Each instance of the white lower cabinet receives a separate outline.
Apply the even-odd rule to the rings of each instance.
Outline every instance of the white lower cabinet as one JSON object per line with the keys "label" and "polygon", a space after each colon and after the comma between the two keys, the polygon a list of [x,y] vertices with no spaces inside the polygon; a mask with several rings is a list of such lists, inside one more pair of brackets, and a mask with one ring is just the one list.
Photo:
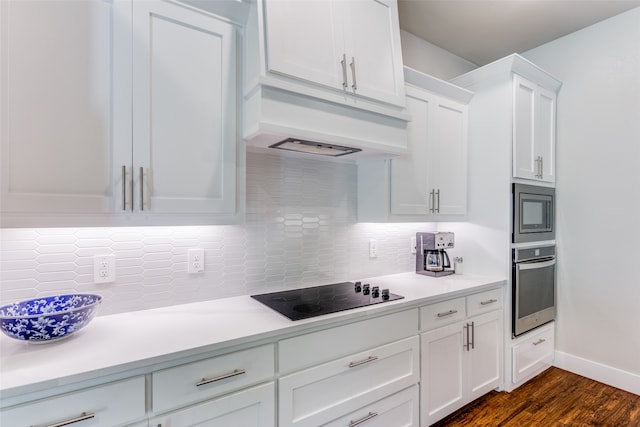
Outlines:
{"label": "white lower cabinet", "polygon": [[511,349],[512,363],[512,382],[514,386],[522,384],[552,365],[554,358],[554,323],[552,322],[514,341]]}
{"label": "white lower cabinet", "polygon": [[149,423],[149,427],[187,427],[196,426],[219,427],[264,427],[275,426],[275,403],[274,382],[248,389],[169,413],[169,414],[151,419]]}
{"label": "white lower cabinet", "polygon": [[419,385],[414,385],[407,389],[364,407],[345,416],[323,425],[323,427],[350,427],[361,425],[364,427],[404,427],[419,426]]}
{"label": "white lower cabinet", "polygon": [[417,335],[409,338],[345,357],[280,378],[279,383],[279,422],[281,427],[294,426],[298,427],[323,425],[355,410],[411,386],[419,381],[419,340]]}
{"label": "white lower cabinet", "polygon": [[428,306],[421,308],[421,329],[427,331],[421,334],[421,413],[422,425],[430,425],[475,399],[502,385],[503,359],[503,332],[502,289],[497,289]]}
{"label": "white lower cabinet", "polygon": [[275,354],[273,344],[261,346],[210,358],[157,371],[152,373],[152,409],[155,414],[206,400],[230,392],[236,391],[252,385],[271,380],[274,376]]}
{"label": "white lower cabinet", "polygon": [[[77,389],[54,395],[48,390],[45,398],[20,399],[20,403],[0,409],[0,426],[42,426],[175,427],[203,426],[212,427],[355,427],[413,427],[429,425],[480,396],[502,385],[503,371],[503,288],[494,288],[424,306],[324,328],[316,328],[306,333],[276,337],[260,345],[181,361],[177,359],[162,366],[142,367],[138,376]],[[547,364],[553,353],[553,325],[546,325],[535,332],[513,342],[513,381],[529,378]]]}
{"label": "white lower cabinet", "polygon": [[114,427],[127,425],[145,417],[145,380],[143,376],[136,377],[55,396],[0,410],[0,426],[61,426],[65,425]]}

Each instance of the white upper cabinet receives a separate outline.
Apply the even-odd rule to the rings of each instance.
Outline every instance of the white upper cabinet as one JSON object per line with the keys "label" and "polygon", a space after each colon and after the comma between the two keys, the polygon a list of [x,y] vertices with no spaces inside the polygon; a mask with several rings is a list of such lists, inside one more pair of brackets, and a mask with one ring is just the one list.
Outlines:
{"label": "white upper cabinet", "polygon": [[496,144],[508,144],[502,148],[506,154],[511,147],[511,159],[512,180],[525,180],[551,184],[555,184],[556,168],[555,146],[556,142],[556,106],[557,94],[562,85],[561,81],[519,55],[514,54],[450,80],[453,84],[472,90],[477,94],[471,104],[474,114],[474,124],[471,130],[472,138],[477,140],[479,144],[491,139]]}
{"label": "white upper cabinet", "polygon": [[2,183],[1,208],[3,213],[103,213],[113,210],[114,183],[112,179],[111,158],[114,145],[120,142],[122,128],[126,133],[131,95],[127,87],[126,76],[130,69],[126,32],[120,15],[128,13],[126,2],[61,0],[57,1],[0,1],[0,123],[2,158]]}
{"label": "white upper cabinet", "polygon": [[266,50],[266,66],[268,73],[277,74],[352,95],[366,97],[373,100],[404,107],[404,85],[397,5],[395,0],[334,1],[320,0],[303,1],[289,0],[263,0]]}
{"label": "white upper cabinet", "polygon": [[410,155],[390,159],[390,178],[391,214],[402,215],[462,215],[466,213],[467,187],[467,108],[465,104],[447,99],[413,87],[407,87],[407,107],[413,119],[408,126]]}
{"label": "white upper cabinet", "polygon": [[513,177],[555,183],[555,137],[556,93],[527,80],[518,75],[514,75],[513,82],[514,91],[513,168]]}
{"label": "white upper cabinet", "polygon": [[342,43],[342,15],[334,12],[337,3],[329,1],[285,1],[271,0],[264,3],[266,41],[268,46],[267,64],[269,72],[288,76],[334,88],[342,87],[343,74],[340,62],[344,51],[343,47],[338,44],[338,38]]}
{"label": "white upper cabinet", "polygon": [[132,172],[133,192],[122,197],[127,210],[161,213],[231,213],[235,212],[236,144],[236,35],[234,26],[201,12],[172,3],[155,1],[133,3],[133,158],[128,152],[116,162],[116,174],[124,166]]}
{"label": "white upper cabinet", "polygon": [[467,179],[468,103],[473,93],[421,73],[405,68],[406,79],[413,83],[406,86],[406,103],[411,119],[407,126],[409,154],[398,156],[386,161],[375,160],[359,163],[358,197],[360,221],[396,221],[453,220],[463,217],[467,211]]}
{"label": "white upper cabinet", "polygon": [[59,1],[4,1],[0,3],[1,75],[0,119],[2,158],[2,204],[2,226],[106,225],[127,224],[188,223],[188,217],[146,216],[138,213],[216,214],[218,218],[232,218],[236,211],[237,150],[236,113],[236,27],[227,21],[180,3],[160,1],[138,1],[63,0]]}

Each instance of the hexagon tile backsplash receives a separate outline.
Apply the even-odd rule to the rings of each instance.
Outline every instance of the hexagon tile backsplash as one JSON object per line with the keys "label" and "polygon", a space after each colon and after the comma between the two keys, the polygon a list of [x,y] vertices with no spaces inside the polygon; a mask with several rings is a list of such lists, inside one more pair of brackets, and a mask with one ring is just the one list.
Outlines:
{"label": "hexagon tile backsplash", "polygon": [[[237,226],[141,227],[0,229],[0,304],[33,297],[70,292],[95,292],[105,296],[99,315],[116,313],[282,289],[317,285],[413,270],[415,257],[410,254],[408,242],[415,232],[434,228],[429,224],[356,224],[356,165],[247,153],[247,182],[246,223]],[[99,254],[115,254],[116,278],[112,283],[94,284],[93,257]],[[203,248],[205,252],[205,273],[187,275],[187,253],[190,248]],[[369,239],[377,239],[378,253],[376,258],[369,258]]]}

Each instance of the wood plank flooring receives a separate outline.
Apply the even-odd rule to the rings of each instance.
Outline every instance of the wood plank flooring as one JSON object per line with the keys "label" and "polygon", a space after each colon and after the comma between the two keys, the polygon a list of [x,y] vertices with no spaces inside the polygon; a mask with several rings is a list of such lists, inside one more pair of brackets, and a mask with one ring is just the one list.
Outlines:
{"label": "wood plank flooring", "polygon": [[552,367],[522,386],[510,393],[502,392],[492,392],[462,408],[434,425],[436,427],[473,426],[527,427],[552,427],[561,426],[582,427],[586,426],[609,427],[640,426],[640,396],[615,388],[557,368]]}

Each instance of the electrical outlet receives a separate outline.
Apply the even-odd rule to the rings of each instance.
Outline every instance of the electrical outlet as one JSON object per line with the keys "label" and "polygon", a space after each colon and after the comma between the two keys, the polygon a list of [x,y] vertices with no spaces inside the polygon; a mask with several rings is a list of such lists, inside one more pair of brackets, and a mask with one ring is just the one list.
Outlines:
{"label": "electrical outlet", "polygon": [[375,239],[370,239],[369,242],[369,257],[372,258],[376,258],[377,256],[377,243]]}
{"label": "electrical outlet", "polygon": [[188,274],[197,274],[205,272],[204,259],[204,249],[198,248],[189,249],[188,254]]}
{"label": "electrical outlet", "polygon": [[116,278],[115,271],[115,255],[110,254],[108,255],[98,255],[94,256],[94,283],[109,283],[114,282]]}
{"label": "electrical outlet", "polygon": [[416,253],[416,237],[414,236],[415,237],[411,237],[410,247],[411,253],[415,255]]}

